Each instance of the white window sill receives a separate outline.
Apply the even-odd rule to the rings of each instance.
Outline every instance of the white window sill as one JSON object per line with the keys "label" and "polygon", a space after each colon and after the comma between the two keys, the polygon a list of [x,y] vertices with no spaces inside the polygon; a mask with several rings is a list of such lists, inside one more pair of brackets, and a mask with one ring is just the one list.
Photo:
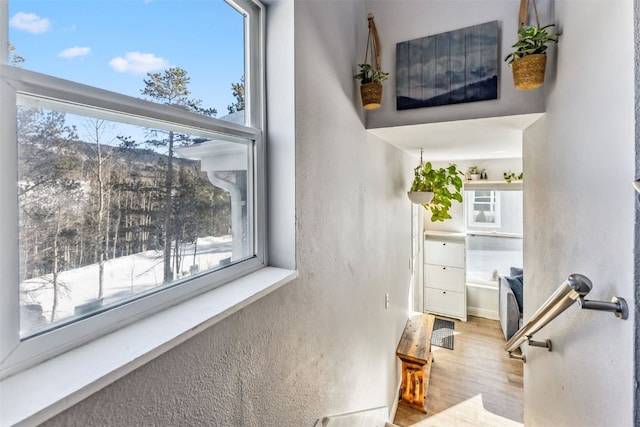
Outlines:
{"label": "white window sill", "polygon": [[193,336],[296,278],[297,271],[267,267],[258,271],[132,324],[0,381],[0,426],[29,425],[41,423]]}
{"label": "white window sill", "polygon": [[466,284],[467,287],[479,288],[483,289],[492,290],[498,291],[498,281],[482,281],[478,280],[476,281],[467,281]]}

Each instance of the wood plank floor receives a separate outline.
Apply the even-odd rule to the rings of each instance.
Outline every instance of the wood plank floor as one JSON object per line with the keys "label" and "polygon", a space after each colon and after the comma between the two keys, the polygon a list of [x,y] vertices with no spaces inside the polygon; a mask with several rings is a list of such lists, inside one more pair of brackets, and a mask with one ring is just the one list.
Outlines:
{"label": "wood plank floor", "polygon": [[454,351],[432,346],[434,358],[427,397],[427,414],[422,413],[400,402],[393,422],[398,426],[406,427],[474,398],[480,395],[485,409],[494,414],[521,423],[523,422],[523,398],[522,361],[510,359],[504,348],[505,340],[498,321],[470,316],[467,322],[455,321]]}

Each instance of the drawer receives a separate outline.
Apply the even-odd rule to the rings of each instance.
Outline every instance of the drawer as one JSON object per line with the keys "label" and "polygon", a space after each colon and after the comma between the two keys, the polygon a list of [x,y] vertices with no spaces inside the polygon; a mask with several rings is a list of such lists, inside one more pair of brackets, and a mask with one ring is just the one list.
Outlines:
{"label": "drawer", "polygon": [[460,242],[441,241],[431,240],[425,240],[425,262],[429,264],[438,264],[447,266],[463,268],[465,263],[465,254],[464,243]]}
{"label": "drawer", "polygon": [[425,288],[424,303],[424,310],[460,318],[466,318],[465,311],[465,300],[464,293],[443,290],[431,288]]}
{"label": "drawer", "polygon": [[425,286],[432,288],[436,288],[444,290],[448,290],[460,292],[464,292],[465,288],[465,272],[463,268],[451,267],[439,265],[435,265],[425,264]]}

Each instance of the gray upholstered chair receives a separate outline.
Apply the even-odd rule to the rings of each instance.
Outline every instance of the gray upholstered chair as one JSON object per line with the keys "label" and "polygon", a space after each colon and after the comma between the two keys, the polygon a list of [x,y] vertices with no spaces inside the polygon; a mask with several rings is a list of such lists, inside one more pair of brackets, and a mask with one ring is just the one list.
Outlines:
{"label": "gray upholstered chair", "polygon": [[[515,281],[520,280],[513,277],[509,277],[501,276],[499,280],[499,316],[502,329],[506,340],[508,340],[522,327],[522,312],[518,304],[514,291],[511,286],[512,284],[517,285]],[[520,284],[520,295],[522,295],[521,286],[522,281]]]}

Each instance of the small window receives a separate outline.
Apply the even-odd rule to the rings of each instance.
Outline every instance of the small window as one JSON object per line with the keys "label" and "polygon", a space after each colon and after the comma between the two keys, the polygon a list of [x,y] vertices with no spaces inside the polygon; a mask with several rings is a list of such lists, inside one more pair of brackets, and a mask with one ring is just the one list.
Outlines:
{"label": "small window", "polygon": [[479,227],[485,227],[500,228],[500,192],[492,190],[479,190],[477,191],[469,191],[470,203],[468,210],[468,228]]}

